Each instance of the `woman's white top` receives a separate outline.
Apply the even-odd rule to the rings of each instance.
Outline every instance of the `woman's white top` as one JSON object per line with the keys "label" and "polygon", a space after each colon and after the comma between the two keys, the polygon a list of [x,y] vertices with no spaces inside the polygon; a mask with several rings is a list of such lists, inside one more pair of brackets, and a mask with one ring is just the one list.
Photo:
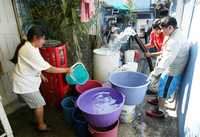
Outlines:
{"label": "woman's white top", "polygon": [[42,70],[46,70],[52,66],[47,62],[44,60],[39,51],[39,48],[34,47],[30,42],[25,42],[25,43],[20,49],[18,55],[18,61],[14,69],[13,74],[13,91],[18,94],[22,94],[34,92],[39,91],[39,89],[41,82],[41,76],[40,78],[41,72]]}

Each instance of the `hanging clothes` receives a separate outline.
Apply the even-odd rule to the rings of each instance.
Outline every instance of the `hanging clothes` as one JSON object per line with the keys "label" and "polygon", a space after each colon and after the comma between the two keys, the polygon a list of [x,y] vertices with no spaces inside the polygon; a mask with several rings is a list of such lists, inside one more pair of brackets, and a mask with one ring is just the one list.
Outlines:
{"label": "hanging clothes", "polygon": [[[113,0],[115,1],[111,0],[102,0],[105,4],[106,5],[111,6],[116,9],[123,10],[129,10],[129,4],[128,6],[129,0]],[[133,0],[130,2],[133,2],[134,5],[134,1]],[[134,10],[134,6],[132,7],[133,9],[131,10]]]}
{"label": "hanging clothes", "polygon": [[94,0],[82,0],[80,1],[81,3],[81,22],[89,22],[95,13],[95,9]]}

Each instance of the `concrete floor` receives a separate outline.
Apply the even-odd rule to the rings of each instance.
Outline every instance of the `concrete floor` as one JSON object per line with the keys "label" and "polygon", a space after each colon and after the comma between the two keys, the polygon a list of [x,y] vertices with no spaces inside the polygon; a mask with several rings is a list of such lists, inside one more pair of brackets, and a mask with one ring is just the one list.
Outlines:
{"label": "concrete floor", "polygon": [[[32,112],[27,108],[29,107],[24,107],[18,110],[13,114],[9,116],[9,118],[15,137],[75,137],[73,128],[65,124],[62,112],[60,112],[53,107],[49,106],[45,108],[46,110],[45,116],[47,121],[53,126],[53,131],[46,133],[40,133],[36,132],[33,126]],[[136,110],[139,115],[140,113],[140,116],[131,124],[120,124],[119,131],[119,136],[117,137],[177,137],[177,118],[169,117],[165,119],[156,119],[148,117],[144,114],[144,109],[152,107],[148,104],[144,103],[140,105],[138,105]]]}

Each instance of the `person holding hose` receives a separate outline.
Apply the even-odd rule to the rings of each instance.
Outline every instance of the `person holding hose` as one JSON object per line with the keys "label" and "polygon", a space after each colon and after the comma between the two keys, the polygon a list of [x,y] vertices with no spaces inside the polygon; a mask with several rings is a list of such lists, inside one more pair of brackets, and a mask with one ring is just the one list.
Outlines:
{"label": "person holding hose", "polygon": [[36,121],[36,128],[37,130],[42,132],[49,131],[50,129],[44,121],[44,107],[46,103],[39,90],[40,85],[42,80],[46,81],[47,79],[42,75],[41,71],[44,71],[50,73],[69,73],[71,72],[70,68],[60,68],[52,66],[46,61],[44,60],[39,51],[39,48],[41,48],[45,42],[45,33],[42,29],[42,28],[36,26],[32,26],[29,30],[27,34],[27,41],[23,41],[18,45],[13,58],[11,60],[15,65],[16,63],[13,73],[13,92],[23,99],[24,102],[33,110]]}
{"label": "person holding hose", "polygon": [[171,97],[172,97],[174,93],[178,90],[180,86],[183,73],[184,70],[187,63],[188,58],[189,54],[189,45],[186,38],[181,31],[181,30],[177,29],[177,22],[175,18],[173,17],[167,16],[161,20],[161,28],[164,35],[166,37],[163,43],[163,46],[162,51],[160,55],[157,60],[156,65],[154,69],[151,73],[149,77],[151,81],[151,83],[155,81],[157,79],[159,79],[159,81],[157,89],[157,98],[152,100],[147,101],[156,107],[152,110],[147,110],[146,113],[148,116],[155,117],[162,117],[166,116],[165,107],[165,101]]}

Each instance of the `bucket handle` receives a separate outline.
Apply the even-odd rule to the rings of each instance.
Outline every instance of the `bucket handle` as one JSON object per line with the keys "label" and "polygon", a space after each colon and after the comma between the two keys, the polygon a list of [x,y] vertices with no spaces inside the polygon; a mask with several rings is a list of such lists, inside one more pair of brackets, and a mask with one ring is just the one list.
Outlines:
{"label": "bucket handle", "polygon": [[77,79],[72,75],[70,75],[73,81],[76,81],[74,82],[78,83]]}

